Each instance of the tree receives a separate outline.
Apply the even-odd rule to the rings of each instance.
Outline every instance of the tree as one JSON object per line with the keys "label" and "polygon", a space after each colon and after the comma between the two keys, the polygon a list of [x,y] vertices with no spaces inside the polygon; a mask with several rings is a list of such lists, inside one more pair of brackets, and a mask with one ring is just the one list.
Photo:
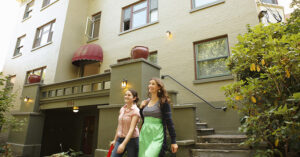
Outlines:
{"label": "tree", "polygon": [[11,92],[11,90],[10,88],[6,88],[5,85],[6,85],[8,81],[8,77],[4,77],[2,73],[1,71],[0,76],[0,124],[1,128],[11,120],[7,118],[6,113],[9,112],[9,111],[13,105],[12,103],[13,101],[14,96]]}
{"label": "tree", "polygon": [[[225,91],[226,99],[228,106],[239,111],[243,116],[241,123],[240,131],[244,132],[248,138],[243,144],[249,145],[256,149],[256,156],[266,156],[270,157],[275,156],[299,156],[300,154],[300,68],[300,22],[299,9],[296,9],[287,23],[278,23],[267,26],[260,24],[251,28],[248,25],[248,32],[243,35],[238,36],[238,42],[232,50],[232,55],[228,60],[228,66],[232,73],[236,75],[237,81],[229,85],[222,87]],[[294,0],[294,5],[299,6],[299,0]]]}

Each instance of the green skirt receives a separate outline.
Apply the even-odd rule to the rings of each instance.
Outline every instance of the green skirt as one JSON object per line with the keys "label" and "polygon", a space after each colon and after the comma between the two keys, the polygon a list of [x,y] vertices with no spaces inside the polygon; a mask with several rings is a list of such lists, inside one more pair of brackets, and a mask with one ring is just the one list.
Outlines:
{"label": "green skirt", "polygon": [[143,125],[140,133],[139,140],[139,157],[158,157],[160,152],[162,148],[164,137],[164,132],[162,122],[162,120],[158,118],[150,117],[145,117]]}

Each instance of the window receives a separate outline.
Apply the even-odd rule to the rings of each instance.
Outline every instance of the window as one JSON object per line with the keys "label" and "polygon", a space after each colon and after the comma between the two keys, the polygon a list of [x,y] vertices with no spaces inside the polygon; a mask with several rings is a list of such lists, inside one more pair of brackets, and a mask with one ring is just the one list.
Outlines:
{"label": "window", "polygon": [[103,90],[102,89],[102,84],[103,83],[100,82],[92,84],[92,87],[93,91]]}
{"label": "window", "polygon": [[70,88],[65,88],[64,90],[64,94],[66,95],[70,95],[74,92],[73,91],[72,87],[68,87]]}
{"label": "window", "polygon": [[82,85],[82,92],[90,92],[91,90],[91,85],[87,84],[89,85]]}
{"label": "window", "polygon": [[88,36],[88,40],[92,40],[96,38],[98,38],[99,34],[100,25],[101,13],[98,13],[94,15],[93,14],[92,19],[90,19],[88,18],[86,34]]}
{"label": "window", "polygon": [[23,19],[25,19],[29,17],[32,12],[33,4],[34,4],[34,0],[30,1],[32,2],[27,3],[24,14]]}
{"label": "window", "polygon": [[192,6],[193,8],[197,8],[209,6],[222,2],[224,2],[224,0],[192,0]]}
{"label": "window", "polygon": [[261,0],[261,2],[265,3],[274,4],[278,4],[277,0]]}
{"label": "window", "polygon": [[37,29],[36,36],[34,42],[33,48],[47,44],[47,43],[52,41],[53,32],[54,22],[56,21],[53,21]]}
{"label": "window", "polygon": [[57,89],[56,92],[56,96],[63,96],[64,92],[64,90],[62,89]]}
{"label": "window", "polygon": [[43,0],[43,3],[42,8],[51,4],[57,0]]}
{"label": "window", "polygon": [[24,46],[22,45],[24,45],[24,41],[25,35],[22,36],[17,39],[16,47],[15,48],[14,55],[12,56],[16,56],[20,54],[21,54]]}
{"label": "window", "polygon": [[123,9],[122,29],[122,31],[125,31],[130,29],[139,27],[147,24],[148,23],[154,22],[158,20],[158,0],[145,0],[143,1],[138,3],[130,6]]}
{"label": "window", "polygon": [[12,91],[15,83],[16,77],[16,75],[12,76],[9,76],[6,81],[6,88],[10,91]]}
{"label": "window", "polygon": [[227,68],[225,62],[229,54],[228,41],[227,36],[222,36],[224,37],[213,38],[215,39],[210,39],[196,43],[195,44],[195,52],[196,60],[195,58],[196,64],[196,78],[198,79],[214,77],[228,75],[230,75],[230,71]]}
{"label": "window", "polygon": [[55,97],[55,90],[50,90],[48,93],[48,97]]}
{"label": "window", "polygon": [[43,82],[45,78],[46,68],[47,67],[43,67],[41,68],[35,69],[27,72],[26,77],[26,83],[25,81],[26,84],[30,82],[28,82],[28,77],[32,74],[39,75],[41,78],[41,82]]}
{"label": "window", "polygon": [[109,81],[105,81],[104,84],[104,89],[110,89],[110,86],[111,82]]}
{"label": "window", "polygon": [[153,62],[151,63],[157,64],[157,51],[153,52],[150,52],[148,59],[148,61]]}

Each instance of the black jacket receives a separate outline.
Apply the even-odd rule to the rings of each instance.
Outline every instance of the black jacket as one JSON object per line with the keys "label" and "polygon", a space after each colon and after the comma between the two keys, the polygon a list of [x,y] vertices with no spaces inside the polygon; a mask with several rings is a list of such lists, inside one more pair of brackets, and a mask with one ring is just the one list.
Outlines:
{"label": "black jacket", "polygon": [[[160,152],[159,157],[163,157],[168,147],[167,146],[166,139],[167,141],[166,134],[166,127],[168,130],[169,134],[171,138],[171,144],[176,144],[176,135],[174,125],[172,118],[172,116],[170,104],[166,103],[162,104],[161,103],[160,107],[162,114],[162,120],[164,132],[164,140],[162,148]],[[141,108],[143,109],[140,109],[140,114],[143,121],[144,121],[143,110],[145,108]]]}

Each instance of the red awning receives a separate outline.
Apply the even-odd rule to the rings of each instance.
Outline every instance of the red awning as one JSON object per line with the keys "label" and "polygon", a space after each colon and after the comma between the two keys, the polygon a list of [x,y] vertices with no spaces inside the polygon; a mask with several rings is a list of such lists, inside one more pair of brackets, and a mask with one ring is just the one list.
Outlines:
{"label": "red awning", "polygon": [[72,64],[77,65],[77,66],[81,64],[81,63],[92,62],[102,62],[103,60],[103,53],[102,49],[99,45],[95,44],[86,44],[77,49],[77,50],[74,54],[73,58],[72,59]]}

